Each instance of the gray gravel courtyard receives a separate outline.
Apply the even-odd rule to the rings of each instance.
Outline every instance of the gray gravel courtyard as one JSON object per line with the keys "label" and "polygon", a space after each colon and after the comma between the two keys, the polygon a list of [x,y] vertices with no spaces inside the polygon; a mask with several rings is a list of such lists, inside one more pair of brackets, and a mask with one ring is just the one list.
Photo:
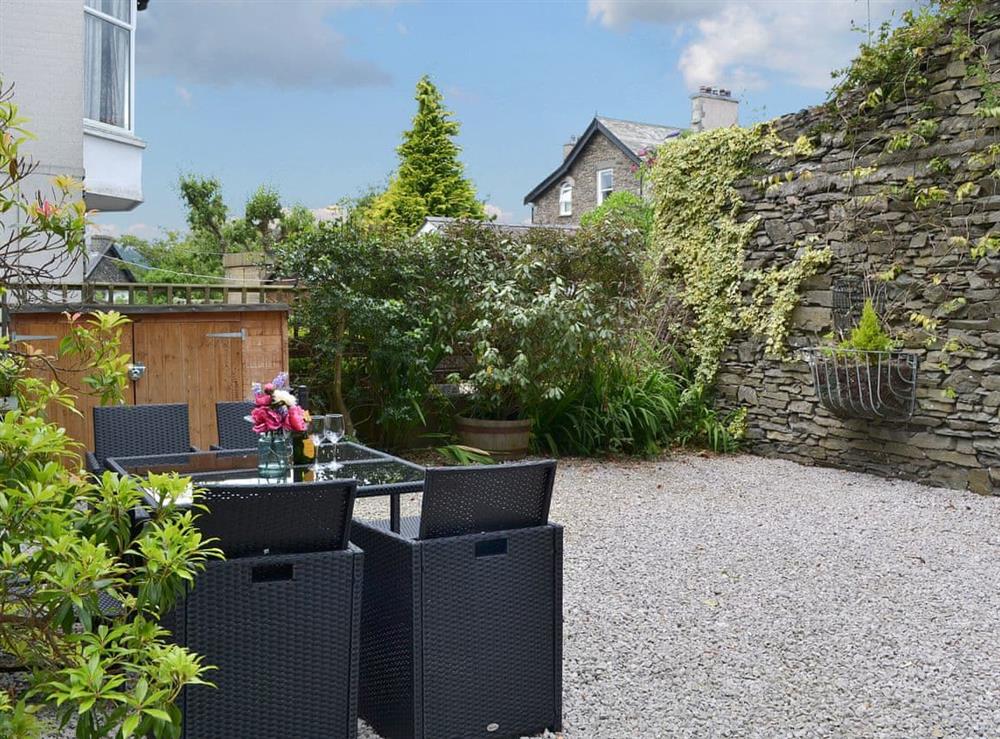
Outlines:
{"label": "gray gravel courtyard", "polygon": [[551,517],[565,525],[565,621],[564,712],[566,737],[947,737],[1000,736],[1000,499],[750,456],[712,457],[681,455],[655,462],[606,464],[588,461],[561,462]]}

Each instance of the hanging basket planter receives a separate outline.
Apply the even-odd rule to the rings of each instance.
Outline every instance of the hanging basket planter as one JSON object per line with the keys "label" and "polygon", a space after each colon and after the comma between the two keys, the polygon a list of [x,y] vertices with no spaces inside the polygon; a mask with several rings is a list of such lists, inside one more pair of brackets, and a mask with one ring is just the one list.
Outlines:
{"label": "hanging basket planter", "polygon": [[882,315],[885,309],[886,297],[886,289],[884,283],[851,275],[836,277],[831,288],[832,298],[832,311],[834,330],[841,335],[849,333],[858,323],[866,300],[870,300],[877,314]]}
{"label": "hanging basket planter", "polygon": [[884,420],[908,420],[914,412],[918,357],[916,353],[907,351],[867,351],[812,347],[803,350],[804,357],[811,368],[817,396],[823,406],[839,417]]}

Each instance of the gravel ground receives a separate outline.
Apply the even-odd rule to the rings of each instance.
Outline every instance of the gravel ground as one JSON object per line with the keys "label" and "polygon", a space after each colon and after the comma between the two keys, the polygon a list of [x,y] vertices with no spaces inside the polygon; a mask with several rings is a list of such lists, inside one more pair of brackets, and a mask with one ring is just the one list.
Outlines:
{"label": "gravel ground", "polygon": [[684,455],[657,462],[608,465],[584,461],[561,463],[551,518],[565,525],[565,611],[564,712],[566,737],[949,737],[1000,736],[1000,499],[749,456],[714,458]]}
{"label": "gravel ground", "polygon": [[[605,464],[587,461],[561,462],[551,517],[565,526],[564,728],[566,738],[683,737],[1000,737],[1000,499],[749,456],[713,457],[682,455],[655,462]],[[360,501],[359,513],[384,514],[384,501]],[[404,502],[404,512],[418,510],[419,497]],[[361,739],[377,737],[362,725]]]}

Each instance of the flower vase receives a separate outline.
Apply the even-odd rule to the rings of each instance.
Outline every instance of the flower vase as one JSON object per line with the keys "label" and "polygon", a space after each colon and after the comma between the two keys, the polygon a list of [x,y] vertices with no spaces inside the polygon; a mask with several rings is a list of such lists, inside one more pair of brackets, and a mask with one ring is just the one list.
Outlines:
{"label": "flower vase", "polygon": [[258,444],[258,476],[267,479],[283,478],[288,475],[291,446],[288,433],[284,431],[266,432],[259,435]]}

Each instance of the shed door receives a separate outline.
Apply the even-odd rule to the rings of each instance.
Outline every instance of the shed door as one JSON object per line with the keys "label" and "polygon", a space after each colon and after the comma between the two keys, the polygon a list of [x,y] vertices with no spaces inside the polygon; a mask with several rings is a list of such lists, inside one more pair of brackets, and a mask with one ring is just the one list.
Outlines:
{"label": "shed door", "polygon": [[134,342],[133,361],[146,365],[145,375],[135,383],[135,400],[136,404],[181,402],[188,403],[192,444],[205,450],[218,439],[215,415],[215,401],[243,398],[247,393],[242,376],[244,339],[246,335],[239,319],[233,320],[194,317],[188,318],[168,314],[163,316],[137,317],[134,326]]}

